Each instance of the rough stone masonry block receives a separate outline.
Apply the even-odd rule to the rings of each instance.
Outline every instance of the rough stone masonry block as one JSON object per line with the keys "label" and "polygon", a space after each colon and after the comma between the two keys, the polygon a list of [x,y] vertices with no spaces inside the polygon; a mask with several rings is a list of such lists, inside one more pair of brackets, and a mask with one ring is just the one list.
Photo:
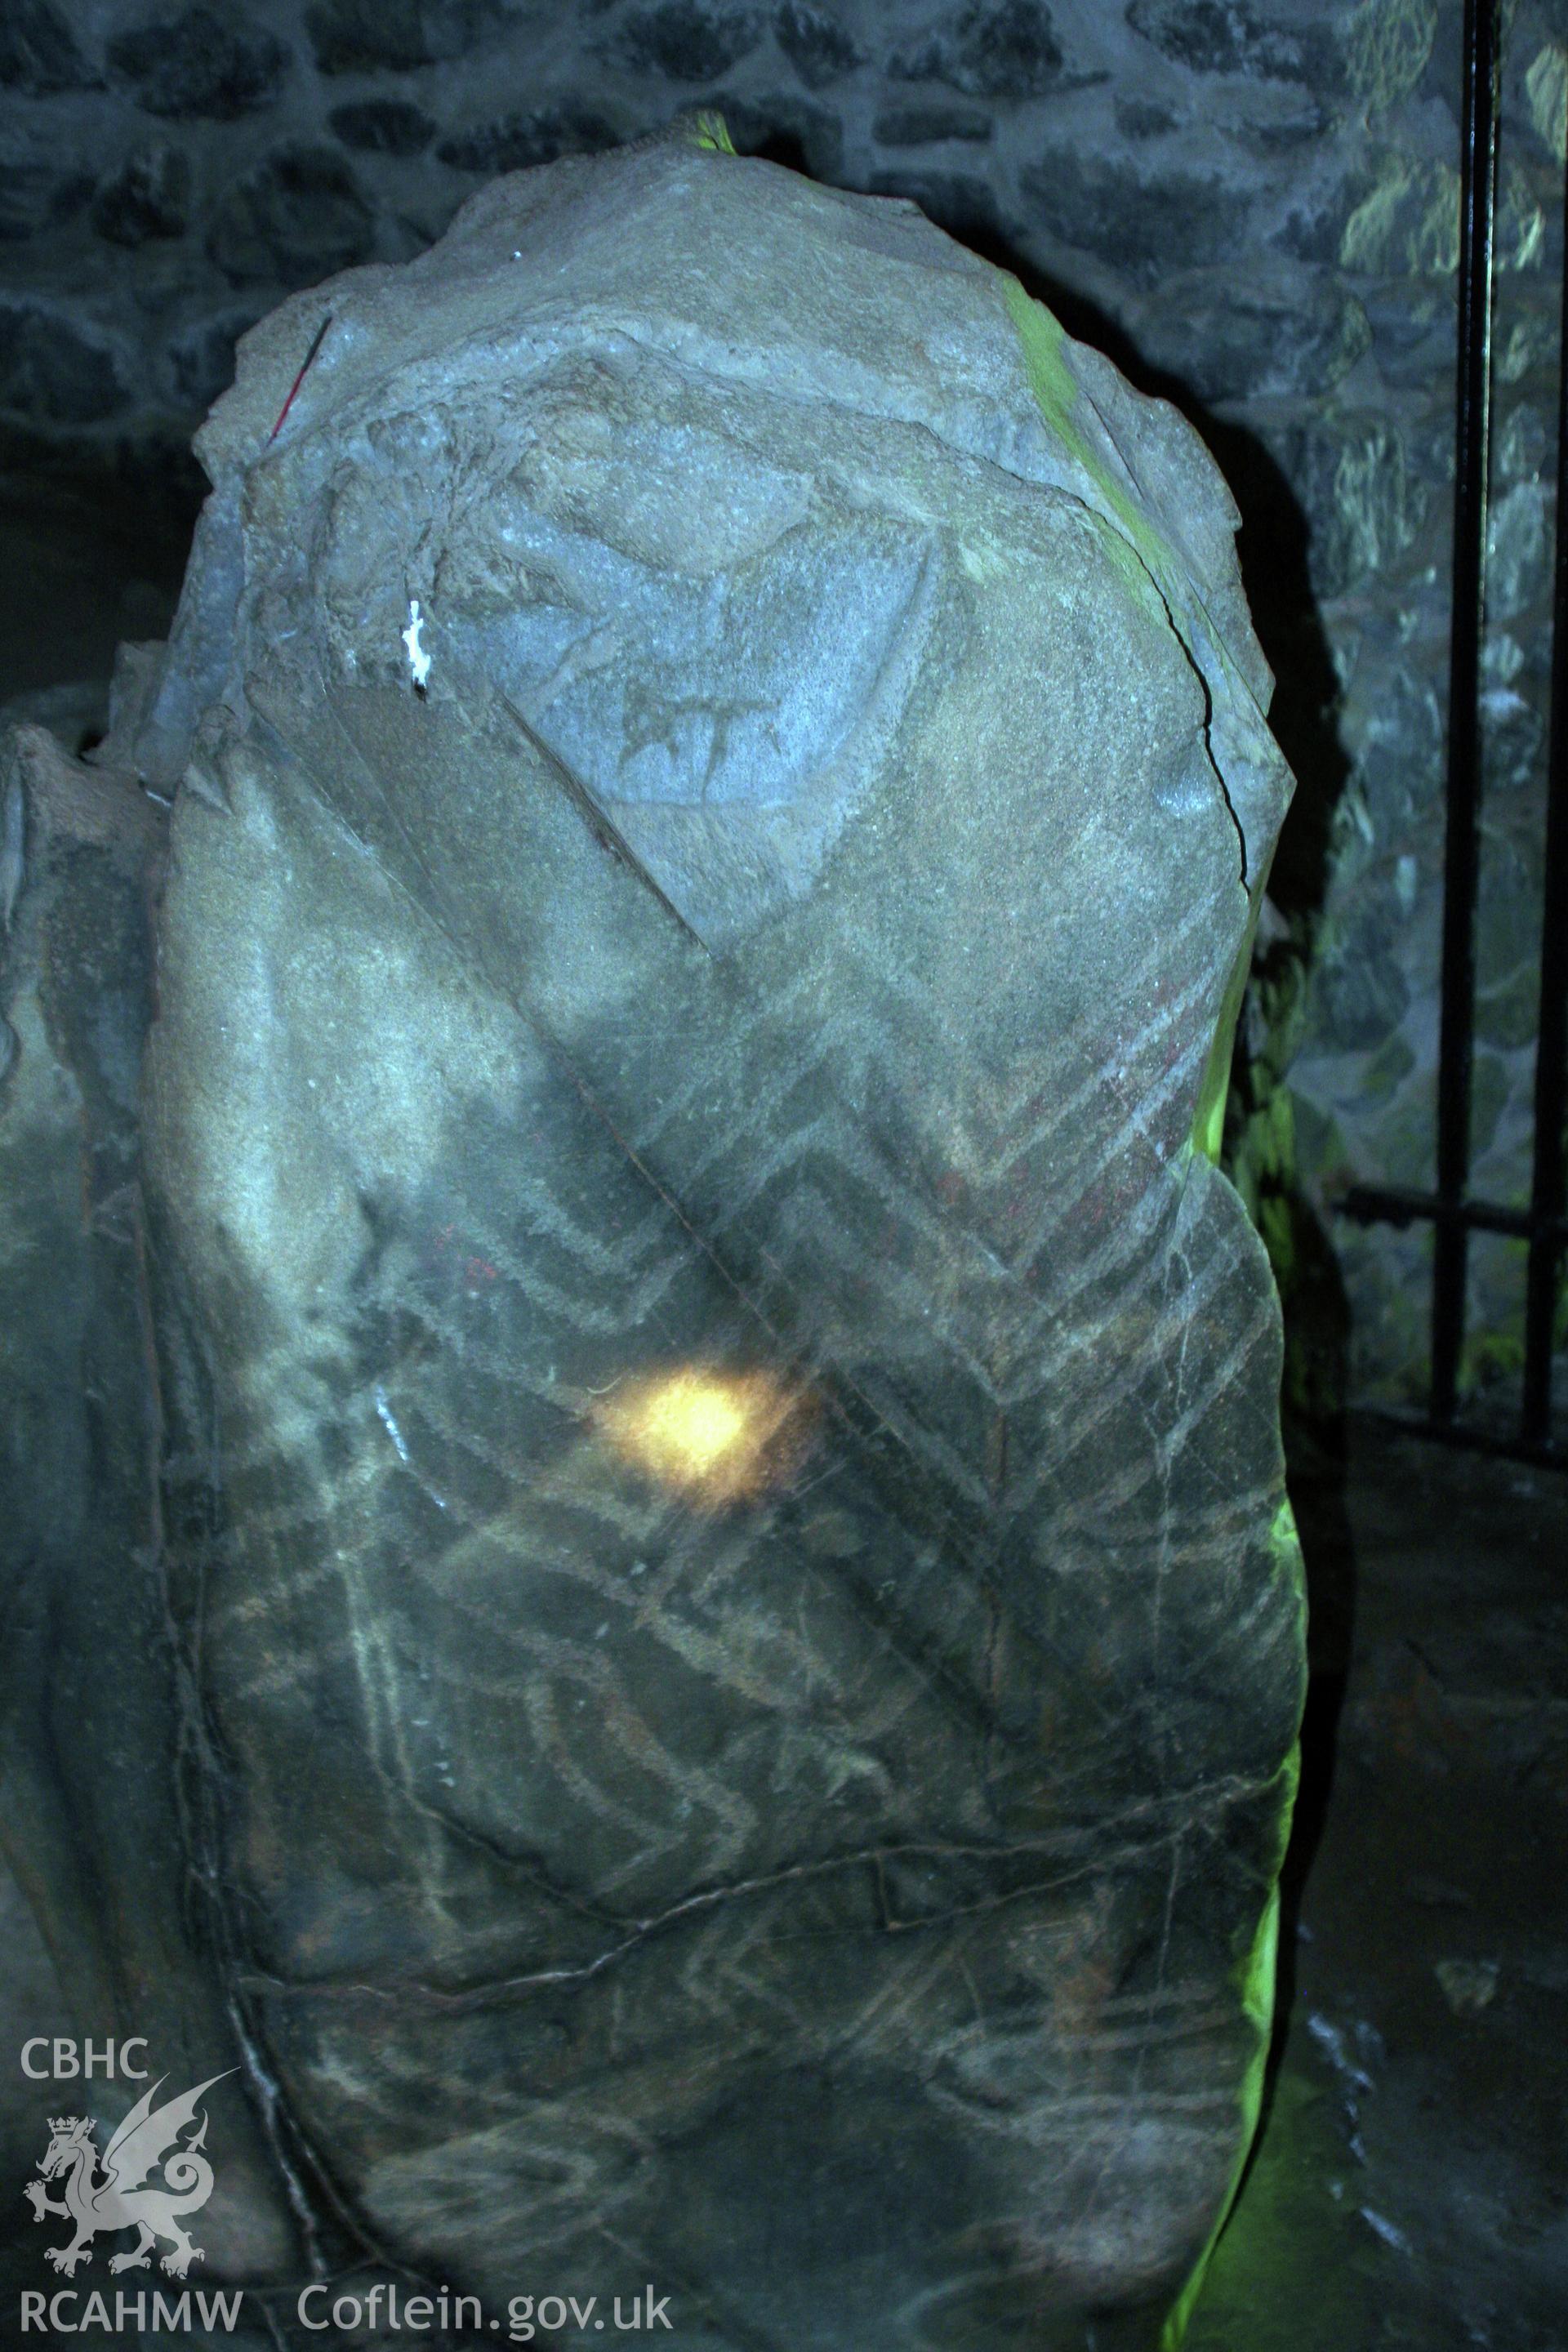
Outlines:
{"label": "rough stone masonry block", "polygon": [[677,2345],[879,2352],[1154,2344],[1221,2217],[1255,2118],[1303,1670],[1301,1596],[1277,1431],[1279,1318],[1263,1252],[1213,1160],[1239,974],[1289,789],[1233,555],[1234,507],[1194,433],[907,205],[842,194],[731,152],[716,128],[497,181],[411,266],[360,269],[289,301],[256,330],[197,446],[214,484],[163,674],[127,759],[177,790],[145,1096],[163,1371],[170,1605],[200,1673],[205,1801],[188,1807],[231,1910],[225,1966],[284,2106],[338,2198],[386,2255],[481,2294],[669,2294]]}

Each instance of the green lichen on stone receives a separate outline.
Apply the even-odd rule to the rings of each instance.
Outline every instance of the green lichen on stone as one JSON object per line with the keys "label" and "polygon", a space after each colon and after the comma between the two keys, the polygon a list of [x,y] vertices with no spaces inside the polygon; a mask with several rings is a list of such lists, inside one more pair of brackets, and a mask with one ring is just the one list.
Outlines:
{"label": "green lichen on stone", "polygon": [[702,151],[736,154],[724,116],[719,111],[705,110],[698,113],[691,126],[689,136],[692,143]]}
{"label": "green lichen on stone", "polygon": [[1527,175],[1512,158],[1504,162],[1497,234],[1497,253],[1499,268],[1516,271],[1534,268],[1543,260],[1545,247],[1545,218]]}
{"label": "green lichen on stone", "polygon": [[[1016,278],[1003,272],[1003,295],[1020,341],[1029,383],[1046,425],[1088,476],[1110,509],[1127,541],[1118,547],[1116,532],[1107,532],[1107,546],[1141,597],[1152,586],[1161,600],[1167,621],[1176,627],[1173,551],[1093,452],[1076,422],[1080,389],[1064,353],[1065,331],[1049,311],[1031,299]],[[1264,876],[1252,883],[1247,927],[1226,986],[1201,1085],[1191,1135],[1192,1148],[1216,1164],[1221,1156],[1237,1024],[1245,995],[1266,880]]]}
{"label": "green lichen on stone", "polygon": [[1525,75],[1525,86],[1531,121],[1537,132],[1560,165],[1568,163],[1568,53],[1560,44],[1548,42],[1539,51]]}
{"label": "green lichen on stone", "polygon": [[1458,173],[1447,163],[1436,163],[1425,184],[1423,209],[1408,240],[1407,252],[1411,267],[1420,273],[1453,275],[1459,262],[1462,183]]}
{"label": "green lichen on stone", "polygon": [[[1274,1983],[1279,1958],[1279,1867],[1284,1861],[1300,1767],[1300,1748],[1293,1748],[1279,1773],[1279,1843],[1272,1885],[1236,1979],[1241,2000],[1258,2039],[1241,2086],[1241,2145],[1220,2218],[1163,2331],[1162,2352],[1178,2352],[1220,2233],[1229,2215],[1258,2126],[1274,2012]],[[1011,278],[1004,278],[1004,292],[1041,415],[1103,494],[1157,586],[1173,562],[1170,551],[1094,457],[1076,424],[1079,388],[1065,356],[1063,328]],[[1260,875],[1250,891],[1250,913],[1218,1015],[1192,1124],[1192,1150],[1216,1163],[1221,1155],[1237,1028],[1246,994],[1268,875]],[[1287,1497],[1279,1507],[1268,1536],[1275,1572],[1292,1585],[1305,1610],[1305,1579],[1293,1512]],[[1277,1159],[1283,1169],[1293,1169],[1293,1119],[1282,1074],[1264,1115],[1277,1130]]]}
{"label": "green lichen on stone", "polygon": [[[1266,1086],[1247,1103],[1238,1101],[1228,1140],[1228,1171],[1256,1226],[1265,1231],[1271,1213],[1280,1206],[1280,1190],[1292,1180],[1297,1162],[1295,1099],[1287,1085]],[[1289,1268],[1275,1264],[1276,1277],[1283,1285]]]}
{"label": "green lichen on stone", "polygon": [[[1232,1063],[1222,1162],[1265,1245],[1284,1308],[1286,1340],[1282,1395],[1288,1412],[1307,1423],[1332,1420],[1345,1403],[1342,1335],[1337,1325],[1339,1290],[1321,1216],[1304,1190],[1301,1171],[1310,1167],[1329,1188],[1350,1181],[1354,1172],[1342,1136],[1310,1101],[1298,1098],[1287,1076],[1304,1031],[1310,1008],[1308,976],[1314,961],[1314,927],[1298,920],[1289,939],[1277,941],[1251,977],[1251,1006],[1247,1018],[1247,1049]],[[1409,1052],[1397,1035],[1385,1050],[1390,1063]]]}
{"label": "green lichen on stone", "polygon": [[1191,1137],[1194,1149],[1217,1165],[1221,1157],[1235,1050],[1236,1033],[1250,971],[1254,942],[1263,898],[1263,887],[1260,883],[1253,893],[1247,926],[1226,987],[1200,1088]]}
{"label": "green lichen on stone", "polygon": [[[1258,2044],[1243,2083],[1239,2102],[1244,2120],[1243,2146],[1222,2215],[1166,2322],[1160,2339],[1160,2352],[1179,2352],[1220,2239],[1235,2208],[1236,2198],[1257,2131],[1266,2075],[1277,1970],[1280,1897],[1278,1884],[1270,1892],[1251,1952],[1239,1975],[1243,2005],[1258,2032]],[[1293,1801],[1296,1759],[1291,1758],[1291,1804]]]}
{"label": "green lichen on stone", "polygon": [[[1257,2132],[1268,2060],[1277,1985],[1280,1896],[1278,1872],[1289,1841],[1300,1777],[1300,1746],[1292,1748],[1279,1773],[1279,1844],[1274,1881],[1251,1942],[1239,1963],[1236,1981],[1243,2008],[1256,2035],[1254,2054],[1245,2073],[1238,2097],[1243,2126],[1239,2152],[1218,2221],[1162,2331],[1159,2352],[1179,2352],[1219,2240],[1230,2219]],[[1291,1507],[1286,1498],[1278,1511],[1269,1540],[1281,1570],[1301,1585],[1300,1550]]]}
{"label": "green lichen on stone", "polygon": [[[192,1967],[178,2046],[260,1966],[285,1990],[479,1967],[460,2012],[336,2002],[273,2050],[278,2097],[386,2250],[502,2294],[539,2207],[515,2151],[539,2138],[541,2097],[580,2141],[651,2150],[619,2212],[637,2256],[726,2307],[747,2341],[919,2305],[974,2352],[1030,2329],[1037,2273],[990,2225],[1017,2212],[1082,2314],[1118,2305],[1146,2345],[1239,2174],[1259,2111],[1300,1693],[1299,1562],[1279,1492],[1273,1296],[1236,1198],[1193,1154],[1218,1150],[1232,1040],[1285,779],[1272,762],[1216,479],[1169,415],[1143,408],[1021,295],[1016,313],[1045,422],[1037,436],[994,277],[899,266],[871,212],[729,155],[719,116],[490,194],[486,236],[412,275],[405,300],[357,272],[330,291],[349,377],[317,378],[308,434],[262,455],[300,352],[297,309],[258,329],[205,447],[241,543],[199,540],[186,609],[220,617],[169,649],[176,803],[144,1152],[158,1282],[126,1326],[168,1361],[168,1580],[246,1631],[181,1662],[214,1735],[185,1759],[199,1865],[228,1906]],[[818,889],[813,837],[746,742],[677,762],[671,784],[712,831],[605,837],[587,784],[626,772],[652,697],[828,698],[876,568],[889,583],[864,637],[878,728],[835,789],[835,864]],[[556,531],[561,484],[527,470],[565,404],[605,427],[573,456],[574,593],[606,647],[568,765],[494,687],[492,585],[516,530]],[[775,1493],[696,1491],[645,1439],[714,1366],[721,1421],[809,1406],[809,1389],[865,1403],[812,1419],[810,1481],[781,1444]],[[1017,488],[909,427],[910,389],[966,337],[1004,348],[1036,459]],[[1218,792],[1186,793],[1205,711],[1175,642],[1208,680],[1226,775],[1260,773],[1250,908]],[[932,511],[961,546],[996,550],[950,644],[928,643],[919,595]],[[574,1979],[571,2049],[539,2062],[534,2021],[489,2001],[482,1958],[503,1944],[508,1982]],[[443,692],[419,700],[386,675],[408,585],[437,582]],[[756,1653],[805,1592],[844,1707],[823,1769],[818,1677]],[[548,589],[531,590],[509,687],[529,702],[560,666]],[[639,467],[637,556],[658,644],[625,633],[626,463]],[[261,612],[268,640],[238,712],[209,701]],[[787,1171],[806,1137],[824,1213],[802,1223],[797,1185],[756,1183],[759,1152]],[[1055,1790],[1071,1790],[1072,1868],[1041,1871]],[[592,2234],[603,2202],[588,2177],[557,2199],[559,2232]],[[169,1794],[172,1708],[147,1705],[147,1763]],[[1129,1522],[1128,1463],[1159,1475],[1158,1528]],[[658,1625],[633,1611],[653,1545],[669,1559]],[[843,496],[806,530],[791,486],[831,476]],[[406,1804],[386,1805],[378,1757],[390,1739],[410,1759]],[[1043,2161],[1030,2084],[1092,2087],[1058,2104]],[[281,1625],[301,1675],[257,1707]],[[958,1958],[907,1977],[900,1924]],[[553,365],[518,383],[517,334],[548,331]],[[460,2211],[442,2186],[484,2105]],[[909,1853],[906,1901],[855,1856]],[[759,1054],[789,1075],[785,1098],[758,1106]],[[1192,824],[1154,793],[1167,745]],[[587,1658],[618,1713],[574,1698]],[[742,349],[749,381],[685,362]],[[246,1481],[219,1489],[208,1422]],[[872,388],[851,410],[824,350]],[[716,1875],[764,1899],[703,1907]],[[832,1479],[833,1511],[798,1513],[808,1483]],[[531,1856],[526,1889],[492,1852]]]}
{"label": "green lichen on stone", "polygon": [[1344,27],[1342,38],[1347,68],[1352,89],[1370,111],[1386,110],[1411,93],[1419,83],[1432,52],[1437,20],[1435,0],[1362,0]]}
{"label": "green lichen on stone", "polygon": [[[1302,940],[1292,940],[1288,953],[1274,952],[1253,981],[1258,1043],[1234,1075],[1224,1141],[1226,1170],[1255,1223],[1262,1230],[1268,1202],[1292,1192],[1296,1184],[1298,1156],[1294,1098],[1285,1078],[1304,1027],[1308,1005],[1306,976],[1311,958]],[[1285,1290],[1288,1271],[1276,1263],[1275,1274]]]}
{"label": "green lichen on stone", "polygon": [[1339,568],[1347,582],[1384,569],[1415,542],[1426,520],[1428,494],[1409,465],[1404,437],[1380,420],[1366,431],[1345,440],[1339,455],[1332,484],[1334,516],[1332,538]]}
{"label": "green lichen on stone", "polygon": [[1066,332],[1048,310],[1030,298],[1015,276],[1001,271],[1004,299],[1021,343],[1027,379],[1045,422],[1094,485],[1131,544],[1150,583],[1159,589],[1172,563],[1171,551],[1130,499],[1122,486],[1099,460],[1076,423],[1080,389],[1064,353]]}
{"label": "green lichen on stone", "polygon": [[[1260,2111],[1274,2003],[1279,1913],[1279,1873],[1289,1836],[1299,1775],[1299,1748],[1293,1747],[1279,1775],[1279,1841],[1269,1893],[1236,1979],[1243,2008],[1255,2032],[1256,2046],[1241,2084],[1239,2150],[1219,2220],[1164,2326],[1161,2352],[1178,2352],[1216,2242],[1229,2215],[1254,2138]],[[1047,310],[1030,299],[1016,279],[1004,276],[1005,298],[1020,341],[1030,385],[1046,424],[1089,477],[1124,530],[1174,621],[1162,582],[1170,579],[1173,560],[1170,551],[1131,505],[1119,483],[1098,465],[1076,422],[1079,389],[1064,353],[1065,332]],[[1249,894],[1249,918],[1222,1001],[1199,1092],[1189,1147],[1216,1164],[1221,1157],[1238,1018],[1245,1000],[1267,877],[1256,877]],[[1300,1546],[1289,1500],[1282,1499],[1270,1529],[1269,1547],[1276,1575],[1289,1581],[1304,1611],[1304,1583]],[[1293,1169],[1292,1107],[1280,1073],[1263,1116],[1276,1131],[1271,1160]]]}
{"label": "green lichen on stone", "polygon": [[1002,272],[1004,299],[1021,341],[1031,388],[1047,423],[1066,441],[1087,467],[1092,464],[1073,417],[1079,390],[1063,354],[1065,331],[1049,311],[1028,297],[1017,278]]}
{"label": "green lichen on stone", "polygon": [[1460,177],[1445,163],[1424,164],[1398,153],[1389,159],[1375,185],[1351,215],[1341,238],[1339,259],[1346,269],[1369,273],[1452,275],[1458,266]]}
{"label": "green lichen on stone", "polygon": [[[1373,275],[1453,277],[1460,261],[1460,173],[1446,162],[1426,162],[1401,150],[1386,152],[1374,184],[1349,216],[1340,238],[1339,259],[1345,270]],[[1503,163],[1494,243],[1495,267],[1503,271],[1523,270],[1538,265],[1544,248],[1544,217],[1527,176],[1511,160]]]}

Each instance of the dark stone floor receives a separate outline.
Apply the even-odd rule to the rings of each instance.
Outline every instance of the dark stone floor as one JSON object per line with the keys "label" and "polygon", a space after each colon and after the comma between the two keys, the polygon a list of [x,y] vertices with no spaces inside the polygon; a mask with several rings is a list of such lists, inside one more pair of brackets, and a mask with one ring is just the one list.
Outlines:
{"label": "dark stone floor", "polygon": [[1255,2157],[1193,2322],[1189,2352],[1369,2352],[1384,2346],[1558,2352],[1568,2346],[1568,1477],[1457,1452],[1366,1423],[1352,1424],[1346,1464],[1316,1459],[1293,1480],[1314,1599],[1313,1675],[1301,1802],[1289,1874],[1294,1935],[1286,1939],[1276,2067]]}
{"label": "dark stone floor", "polygon": [[[1260,2139],[1187,2338],[1192,2352],[1374,2352],[1384,2347],[1568,2352],[1568,1478],[1447,1450],[1364,1423],[1353,1424],[1343,1460],[1305,1447],[1293,1482],[1313,1592],[1313,1675],[1301,1802],[1290,1863],[1279,2029]],[[101,504],[9,496],[0,481],[0,712],[19,697],[75,749],[100,726],[113,643],[166,629],[188,518],[160,518],[129,498],[105,530]],[[22,2082],[11,2060],[0,2075],[0,2337],[22,2273],[42,2283],[19,2191],[44,2143],[44,2088]],[[49,2025],[58,1995],[25,1904],[0,1870],[0,2053]]]}

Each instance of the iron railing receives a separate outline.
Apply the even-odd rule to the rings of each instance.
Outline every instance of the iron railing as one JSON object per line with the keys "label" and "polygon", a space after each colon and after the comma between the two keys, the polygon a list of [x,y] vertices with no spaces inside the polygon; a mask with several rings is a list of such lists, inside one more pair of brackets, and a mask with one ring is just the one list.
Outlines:
{"label": "iron railing", "polygon": [[[1499,0],[1465,0],[1458,373],[1441,990],[1435,1188],[1430,1192],[1366,1185],[1352,1188],[1339,1204],[1342,1213],[1361,1223],[1428,1224],[1433,1232],[1429,1400],[1420,1425],[1435,1436],[1568,1465],[1568,1447],[1553,1434],[1552,1344],[1568,1239],[1563,1129],[1568,1110],[1568,234],[1565,230],[1563,331],[1560,352],[1554,573],[1542,929],[1530,1204],[1521,1210],[1470,1197],[1469,1185],[1476,969],[1475,931],[1480,856],[1480,658],[1484,626],[1494,223],[1500,110]],[[1474,1231],[1501,1234],[1527,1244],[1524,1356],[1517,1429],[1507,1434],[1461,1412],[1460,1375],[1465,1343],[1468,1240]]]}

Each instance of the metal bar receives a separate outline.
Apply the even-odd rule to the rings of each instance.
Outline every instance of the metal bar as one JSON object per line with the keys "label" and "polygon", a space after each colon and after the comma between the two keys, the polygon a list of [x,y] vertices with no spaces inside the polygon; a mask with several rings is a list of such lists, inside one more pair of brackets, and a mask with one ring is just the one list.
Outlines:
{"label": "metal bar", "polygon": [[1471,1230],[1486,1231],[1532,1243],[1539,1238],[1560,1246],[1568,1239],[1568,1219],[1560,1211],[1539,1221],[1533,1209],[1523,1210],[1481,1201],[1448,1202],[1433,1193],[1404,1189],[1357,1185],[1335,1203],[1338,1213],[1359,1223],[1385,1223],[1403,1227],[1420,1221],[1440,1225],[1453,1221]]}
{"label": "metal bar", "polygon": [[1534,1095],[1531,1199],[1532,1232],[1528,1263],[1521,1431],[1527,1441],[1543,1445],[1549,1438],[1552,1417],[1552,1360],[1564,1241],[1565,1183],[1563,1130],[1568,1113],[1568,191],[1565,186],[1563,295],[1561,315],[1552,677],[1544,866],[1544,899]]}
{"label": "metal bar", "polygon": [[[1474,926],[1479,876],[1479,669],[1484,600],[1494,196],[1498,130],[1497,0],[1465,0],[1461,194],[1452,604],[1448,692],[1447,810],[1436,1143],[1436,1192],[1450,1212],[1462,1202],[1468,1171],[1475,969]],[[1432,1300],[1432,1416],[1440,1426],[1454,1418],[1464,1331],[1468,1230],[1464,1220],[1449,1213],[1436,1224]]]}

